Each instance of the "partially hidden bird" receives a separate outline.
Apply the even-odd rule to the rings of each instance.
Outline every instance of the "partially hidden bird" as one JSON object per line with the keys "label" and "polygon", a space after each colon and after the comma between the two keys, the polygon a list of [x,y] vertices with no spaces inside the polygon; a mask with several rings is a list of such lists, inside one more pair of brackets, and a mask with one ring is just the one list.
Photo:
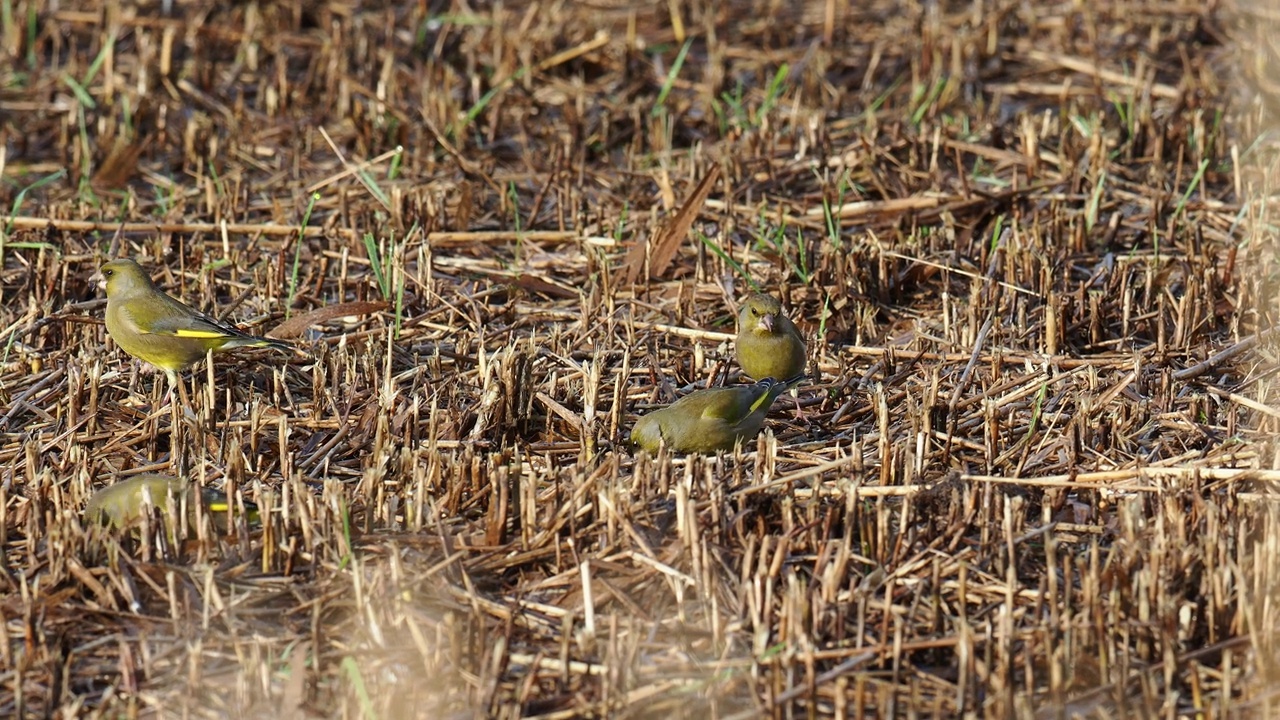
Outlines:
{"label": "partially hidden bird", "polygon": [[[170,498],[180,501],[185,497],[190,527],[194,528],[198,520],[195,497],[198,490],[205,511],[211,518],[215,528],[224,533],[229,531],[230,503],[225,493],[210,487],[200,488],[185,478],[153,473],[145,473],[116,483],[93,493],[83,513],[89,522],[120,529],[138,524],[151,507],[158,509],[162,518],[168,518]],[[258,523],[259,517],[256,504],[244,501],[246,520],[251,524]]]}
{"label": "partially hidden bird", "polygon": [[744,373],[753,379],[772,378],[791,378],[804,373],[807,361],[806,345],[797,327],[783,312],[780,302],[773,296],[763,293],[752,293],[745,301],[738,315],[738,331],[735,343],[736,358]]}
{"label": "partially hidden bird", "polygon": [[669,405],[650,412],[639,419],[631,429],[630,444],[654,453],[664,442],[671,451],[682,453],[710,453],[721,450],[732,450],[736,444],[751,441],[762,429],[767,412],[777,397],[804,378],[798,376],[787,381],[766,378],[755,384],[697,390]]}
{"label": "partially hidden bird", "polygon": [[272,347],[292,351],[292,346],[285,342],[251,335],[218,321],[159,290],[141,266],[132,259],[123,258],[110,261],[101,266],[100,272],[106,282],[107,305],[106,324],[109,334],[125,352],[157,367],[166,373],[172,386],[177,384],[177,373],[204,358],[209,351],[219,352],[241,347]]}

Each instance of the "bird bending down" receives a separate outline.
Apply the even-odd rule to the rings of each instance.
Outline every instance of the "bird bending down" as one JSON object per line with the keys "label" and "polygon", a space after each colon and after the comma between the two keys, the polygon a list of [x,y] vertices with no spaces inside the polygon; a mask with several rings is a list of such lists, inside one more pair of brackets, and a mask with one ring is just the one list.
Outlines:
{"label": "bird bending down", "polygon": [[[189,523],[192,528],[197,521],[195,494],[199,489],[204,510],[211,516],[215,528],[224,533],[229,532],[230,503],[225,493],[209,487],[201,489],[184,478],[152,473],[146,473],[119,482],[96,492],[90,499],[83,513],[87,521],[122,529],[139,522],[150,507],[158,508],[165,519],[171,497],[181,502],[185,493]],[[245,500],[246,520],[251,524],[258,522],[257,506]]]}
{"label": "bird bending down", "polygon": [[762,428],[769,408],[779,395],[804,378],[800,376],[784,382],[766,378],[755,384],[698,390],[665,407],[653,411],[640,418],[633,427],[630,438],[631,444],[653,453],[664,443],[673,451],[684,453],[709,453],[721,450],[732,450],[739,442],[747,442],[756,436]]}

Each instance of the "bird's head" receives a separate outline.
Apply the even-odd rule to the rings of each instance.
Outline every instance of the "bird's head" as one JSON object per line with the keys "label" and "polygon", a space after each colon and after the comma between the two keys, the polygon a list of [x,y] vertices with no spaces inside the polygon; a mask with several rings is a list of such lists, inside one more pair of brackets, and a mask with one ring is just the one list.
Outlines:
{"label": "bird's head", "polygon": [[149,277],[140,265],[130,258],[120,258],[106,263],[102,265],[98,274],[99,282],[105,283],[105,287],[108,298],[118,296],[149,287],[151,282]]}
{"label": "bird's head", "polygon": [[749,329],[754,332],[766,334],[773,333],[777,325],[777,319],[780,315],[782,310],[780,302],[775,298],[769,295],[761,293],[755,293],[747,298],[740,313],[739,320],[740,327]]}

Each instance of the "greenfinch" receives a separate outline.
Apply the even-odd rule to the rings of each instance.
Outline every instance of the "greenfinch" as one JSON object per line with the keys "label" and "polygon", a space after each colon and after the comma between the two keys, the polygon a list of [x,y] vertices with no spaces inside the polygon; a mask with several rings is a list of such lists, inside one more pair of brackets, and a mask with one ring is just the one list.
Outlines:
{"label": "greenfinch", "polygon": [[116,343],[129,354],[159,368],[165,372],[172,384],[177,385],[177,373],[204,358],[209,351],[217,352],[239,347],[274,347],[290,351],[293,347],[281,341],[249,335],[216,320],[186,305],[158,289],[140,265],[131,259],[118,259],[102,264],[101,273],[106,282],[107,305],[106,324],[109,333]]}
{"label": "greenfinch", "polygon": [[739,313],[735,349],[738,362],[744,373],[753,379],[770,378],[792,378],[805,372],[807,357],[806,346],[796,325],[783,314],[780,302],[769,294],[753,293],[746,300]]}
{"label": "greenfinch", "polygon": [[736,444],[754,439],[763,426],[766,414],[775,399],[802,378],[798,377],[786,382],[766,378],[755,384],[698,390],[665,407],[653,411],[640,418],[633,427],[630,438],[631,444],[653,453],[664,443],[673,451],[683,453],[709,453],[721,450],[731,450]]}
{"label": "greenfinch", "polygon": [[[192,526],[198,521],[194,493],[198,488],[186,479],[154,473],[146,473],[118,482],[95,493],[90,499],[84,511],[85,520],[119,529],[137,524],[150,506],[159,509],[163,517],[167,517],[167,510],[170,498],[179,499],[186,493],[188,516]],[[205,509],[220,532],[228,532],[229,502],[225,494],[213,488],[206,487],[201,490],[201,498]],[[245,506],[248,522],[253,523],[258,521],[257,505],[246,501]]]}

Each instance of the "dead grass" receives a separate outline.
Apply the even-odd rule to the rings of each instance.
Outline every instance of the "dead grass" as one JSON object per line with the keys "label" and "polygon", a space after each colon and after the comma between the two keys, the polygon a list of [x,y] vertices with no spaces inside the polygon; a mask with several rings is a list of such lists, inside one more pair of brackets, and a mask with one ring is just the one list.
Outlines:
{"label": "dead grass", "polygon": [[[0,148],[0,325],[6,345],[0,368],[0,716],[382,717],[1270,717],[1276,704],[1277,521],[1274,388],[1277,269],[1272,224],[1275,12],[1259,4],[1148,3],[777,3],[343,4],[62,4],[0,3]],[[732,377],[733,310],[752,282],[779,294],[807,335],[820,379],[801,392],[808,423],[780,404],[752,452],[714,457],[636,457],[623,442],[636,416],[687,386]],[[134,255],[173,293],[253,330],[297,338],[306,353],[241,352],[191,374],[190,414],[152,413],[165,389],[108,343],[92,274],[103,259]],[[139,471],[186,472],[260,503],[264,527],[173,546],[86,534],[78,515],[92,489]]]}

